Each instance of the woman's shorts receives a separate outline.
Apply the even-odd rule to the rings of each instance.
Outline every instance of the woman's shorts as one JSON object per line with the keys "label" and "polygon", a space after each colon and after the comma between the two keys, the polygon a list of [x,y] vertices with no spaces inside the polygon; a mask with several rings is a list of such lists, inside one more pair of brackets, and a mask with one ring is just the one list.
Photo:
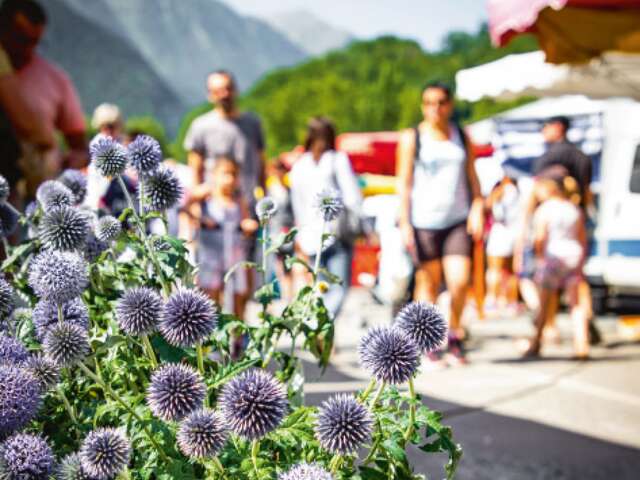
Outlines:
{"label": "woman's shorts", "polygon": [[567,266],[561,259],[552,257],[542,259],[536,268],[534,279],[537,284],[544,288],[555,290],[564,289],[573,284],[578,283],[581,279],[581,273],[579,268]]}
{"label": "woman's shorts", "polygon": [[452,255],[458,255],[471,257],[472,247],[472,241],[471,236],[467,233],[466,222],[465,221],[444,229],[437,230],[431,229],[424,229],[414,228],[417,258],[416,260],[420,263],[436,260]]}

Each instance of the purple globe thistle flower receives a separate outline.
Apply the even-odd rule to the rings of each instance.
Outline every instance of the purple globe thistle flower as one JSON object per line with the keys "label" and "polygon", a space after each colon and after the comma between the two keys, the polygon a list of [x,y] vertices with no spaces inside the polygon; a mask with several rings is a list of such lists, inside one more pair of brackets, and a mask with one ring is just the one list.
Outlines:
{"label": "purple globe thistle flower", "polygon": [[334,480],[332,475],[326,470],[318,464],[312,464],[303,463],[296,465],[287,472],[279,475],[277,480]]}
{"label": "purple globe thistle flower", "polygon": [[89,231],[89,224],[86,216],[76,209],[72,207],[64,206],[50,209],[42,218],[39,227],[39,236],[42,243],[45,248],[56,250],[70,251],[80,249],[85,243],[87,235]]}
{"label": "purple globe thistle flower", "polygon": [[340,194],[337,190],[325,188],[318,193],[316,195],[314,203],[317,210],[325,221],[331,221],[335,219],[340,215],[344,208],[344,205]]}
{"label": "purple globe thistle flower", "polygon": [[74,203],[77,205],[81,204],[85,199],[87,192],[87,178],[80,170],[72,169],[65,169],[58,178],[60,182],[70,189],[74,196]]}
{"label": "purple globe thistle flower", "polygon": [[15,230],[18,224],[19,216],[14,209],[5,203],[0,203],[0,238],[7,237],[11,235]]}
{"label": "purple globe thistle flower", "polygon": [[73,193],[70,189],[60,182],[55,180],[47,180],[39,186],[36,192],[36,198],[45,212],[52,208],[56,208],[64,206],[72,206],[75,198]]}
{"label": "purple globe thistle flower", "polygon": [[41,401],[41,391],[38,379],[30,372],[24,369],[9,365],[0,365],[0,438],[5,436],[21,428],[34,418],[39,408]]}
{"label": "purple globe thistle flower", "polygon": [[276,213],[278,208],[277,204],[272,197],[267,196],[258,201],[255,208],[256,214],[261,223],[265,223],[269,221]]}
{"label": "purple globe thistle flower", "polygon": [[83,251],[83,255],[86,260],[91,263],[96,261],[101,254],[109,248],[108,244],[98,239],[93,231],[89,230],[85,238],[85,247]]}
{"label": "purple globe thistle flower", "polygon": [[445,342],[447,335],[447,325],[442,314],[436,306],[432,304],[424,302],[411,302],[401,309],[396,317],[394,325],[397,329],[404,333],[424,352],[430,352],[438,349]]}
{"label": "purple globe thistle flower", "polygon": [[258,440],[278,427],[284,417],[287,410],[287,398],[284,386],[267,371],[257,369],[253,369],[244,372],[230,380],[222,389],[219,399],[219,405],[230,429],[240,436],[248,440]]}
{"label": "purple globe thistle flower", "polygon": [[208,296],[196,289],[186,289],[182,288],[172,294],[167,301],[159,327],[160,332],[171,345],[182,347],[190,347],[206,339],[217,326],[217,314],[213,303]]}
{"label": "purple globe thistle flower", "polygon": [[87,264],[78,254],[70,252],[62,252],[51,250],[45,250],[35,257],[31,264],[28,278],[29,284],[40,298],[59,303],[63,303],[81,295],[88,282]]}
{"label": "purple globe thistle flower", "polygon": [[159,167],[162,160],[162,152],[161,147],[158,141],[149,135],[138,135],[135,140],[128,145],[129,156],[131,164],[138,174],[143,176],[151,174]]}
{"label": "purple globe thistle flower", "polygon": [[9,183],[4,176],[0,175],[0,203],[3,203],[7,201],[9,197],[10,193],[10,187]]}
{"label": "purple globe thistle flower", "polygon": [[206,394],[206,386],[200,374],[190,366],[182,364],[167,364],[160,367],[153,373],[150,385],[147,391],[147,402],[154,415],[166,421],[179,421],[193,411],[201,408]]}
{"label": "purple globe thistle flower", "polygon": [[396,329],[388,327],[374,327],[362,338],[358,349],[362,365],[379,381],[394,384],[400,384],[406,382],[413,376],[419,365],[420,353],[419,347],[404,333]]}
{"label": "purple globe thistle flower", "polygon": [[71,366],[80,362],[85,358],[90,349],[87,331],[76,324],[66,323],[58,323],[50,327],[44,339],[42,346],[46,357],[61,367]]}
{"label": "purple globe thistle flower", "polygon": [[10,337],[3,333],[0,333],[0,364],[12,364],[20,366],[26,362],[29,358],[29,353],[22,343],[14,338]]}
{"label": "purple globe thistle flower", "polygon": [[77,453],[73,453],[64,457],[57,467],[55,476],[56,480],[95,480],[84,471],[79,454]]}
{"label": "purple globe thistle flower", "polygon": [[99,219],[95,230],[96,236],[101,242],[109,243],[115,240],[120,234],[122,230],[122,226],[120,222],[113,216],[108,215]]}
{"label": "purple globe thistle flower", "polygon": [[180,424],[177,436],[177,442],[180,450],[186,456],[194,458],[204,458],[216,456],[223,448],[228,436],[226,424],[220,414],[211,410],[198,410],[189,414]]}
{"label": "purple globe thistle flower", "polygon": [[89,433],[85,438],[82,443],[79,453],[82,468],[88,476],[96,480],[111,480],[124,470],[128,463],[131,455],[131,446],[129,441],[125,435],[121,430],[112,428],[100,428]]}
{"label": "purple globe thistle flower", "polygon": [[163,301],[159,294],[154,290],[147,287],[137,287],[126,291],[117,303],[116,310],[117,321],[121,329],[129,335],[136,335],[147,334],[155,331],[163,313]]}
{"label": "purple globe thistle flower", "polygon": [[160,167],[145,179],[144,192],[149,201],[149,205],[152,210],[163,211],[171,208],[180,200],[183,190],[177,177],[170,169],[166,168]]}
{"label": "purple globe thistle flower", "polygon": [[60,374],[59,367],[53,362],[40,353],[30,356],[25,365],[25,369],[31,372],[38,380],[43,390],[52,387],[58,383]]}
{"label": "purple globe thistle flower", "polygon": [[353,453],[365,442],[370,439],[373,421],[369,410],[351,395],[342,394],[332,397],[325,401],[319,409],[316,428],[316,435],[322,447],[332,453],[341,455]]}
{"label": "purple globe thistle flower", "polygon": [[93,164],[100,174],[106,177],[114,177],[123,173],[126,167],[128,160],[128,150],[111,137],[102,136],[95,139],[91,142],[90,151]]}
{"label": "purple globe thistle flower", "polygon": [[55,463],[55,458],[52,450],[44,438],[38,435],[18,433],[11,436],[4,441],[0,447],[0,478],[5,478],[11,480],[47,480],[54,471]]}
{"label": "purple globe thistle flower", "polygon": [[9,316],[13,311],[15,307],[15,303],[14,296],[15,292],[11,284],[2,276],[0,276],[0,319],[3,319]]}
{"label": "purple globe thistle flower", "polygon": [[[57,303],[46,300],[40,300],[33,309],[32,320],[34,326],[36,337],[41,343],[51,327],[59,323]],[[80,298],[75,298],[62,304],[62,316],[63,322],[67,322],[78,326],[87,331],[89,327],[89,315],[87,307]]]}

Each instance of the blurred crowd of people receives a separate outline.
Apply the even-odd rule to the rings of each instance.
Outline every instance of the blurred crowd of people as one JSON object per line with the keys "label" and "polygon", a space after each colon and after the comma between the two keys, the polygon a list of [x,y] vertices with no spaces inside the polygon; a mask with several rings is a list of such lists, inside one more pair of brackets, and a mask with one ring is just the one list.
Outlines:
{"label": "blurred crowd of people", "polygon": [[[421,96],[423,121],[401,133],[397,158],[399,208],[397,222],[405,249],[415,267],[409,297],[435,303],[444,287],[448,292],[449,340],[440,352],[430,353],[432,362],[464,363],[467,332],[463,322],[476,246],[486,244],[487,265],[485,310],[489,315],[496,311],[517,314],[520,297],[535,315],[535,335],[523,343],[523,356],[539,355],[543,338],[554,335],[554,319],[561,294],[565,292],[574,324],[575,353],[585,359],[589,350],[590,291],[581,271],[588,252],[585,222],[591,205],[591,160],[567,141],[568,118],[551,118],[542,132],[550,148],[534,165],[533,187],[525,190],[509,170],[485,199],[481,193],[471,141],[454,118],[453,94],[445,84],[434,83],[426,85]],[[212,109],[192,122],[183,144],[188,153],[187,166],[166,160],[167,166],[175,169],[186,191],[180,207],[169,213],[169,233],[192,241],[194,259],[199,265],[199,285],[228,310],[242,316],[257,279],[246,270],[237,270],[227,284],[222,278],[234,263],[256,259],[259,225],[255,212],[256,200],[268,194],[280,207],[270,226],[272,234],[285,233],[296,226],[299,230],[295,244],[283,245],[271,267],[283,297],[290,299],[296,279],[283,259],[293,253],[313,264],[318,247],[320,223],[313,209],[316,192],[328,188],[339,192],[345,207],[343,218],[331,226],[333,238],[320,259],[326,270],[343,278],[342,284],[332,284],[324,299],[331,314],[337,317],[350,284],[354,239],[359,232],[362,195],[348,156],[336,150],[336,128],[326,117],[311,118],[302,150],[292,165],[284,159],[265,160],[265,138],[259,117],[238,108],[236,82],[231,72],[217,69],[205,81]],[[93,171],[88,160],[87,128],[77,93],[67,75],[35,52],[48,23],[44,10],[34,0],[5,0],[0,8],[0,173],[10,181],[17,205],[32,198],[39,183],[66,168],[85,168],[89,181],[88,205],[118,214],[125,208],[125,197],[119,183],[106,180]],[[103,104],[94,111],[91,127],[126,144],[144,132],[125,131],[123,115],[117,105]],[[137,189],[135,172],[126,172],[125,186],[133,194]]]}

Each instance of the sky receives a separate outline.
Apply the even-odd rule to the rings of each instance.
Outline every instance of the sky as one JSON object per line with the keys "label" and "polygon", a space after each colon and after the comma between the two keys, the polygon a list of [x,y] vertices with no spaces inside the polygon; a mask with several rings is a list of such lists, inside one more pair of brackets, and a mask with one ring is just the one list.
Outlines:
{"label": "sky", "polygon": [[397,36],[416,40],[426,49],[434,49],[438,48],[444,35],[452,30],[475,31],[482,21],[487,21],[486,0],[328,0],[316,1],[294,0],[221,0],[241,14],[265,18],[284,11],[303,9],[309,11],[325,22],[348,31],[358,38],[366,39],[385,34],[392,34]]}

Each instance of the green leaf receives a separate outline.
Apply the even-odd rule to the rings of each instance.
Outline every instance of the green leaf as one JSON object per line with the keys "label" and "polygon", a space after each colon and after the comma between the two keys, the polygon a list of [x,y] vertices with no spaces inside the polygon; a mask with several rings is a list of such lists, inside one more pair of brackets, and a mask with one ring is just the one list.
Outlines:
{"label": "green leaf", "polygon": [[11,253],[9,257],[5,259],[0,268],[4,271],[8,269],[16,262],[24,256],[31,252],[34,246],[34,242],[31,241],[11,248]]}
{"label": "green leaf", "polygon": [[247,359],[225,366],[219,370],[217,374],[209,385],[214,389],[219,387],[238,374],[258,364],[262,360],[259,358],[255,358],[253,359]]}

